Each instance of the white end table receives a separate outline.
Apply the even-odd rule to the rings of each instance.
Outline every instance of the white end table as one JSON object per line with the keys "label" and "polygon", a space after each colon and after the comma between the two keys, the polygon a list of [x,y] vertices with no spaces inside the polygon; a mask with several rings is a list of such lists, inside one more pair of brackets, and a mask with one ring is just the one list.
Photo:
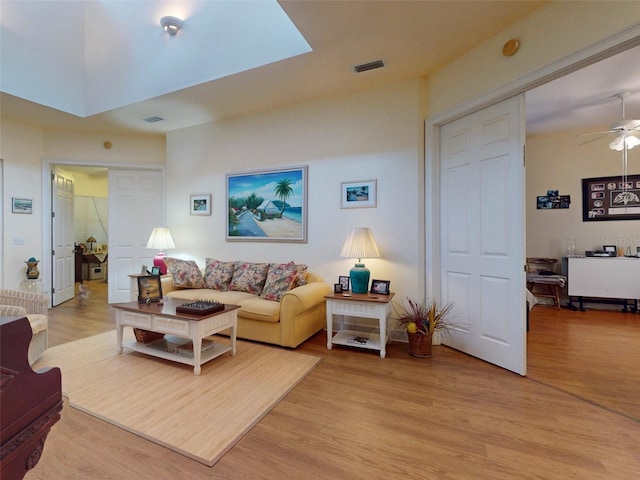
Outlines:
{"label": "white end table", "polygon": [[[334,293],[325,296],[326,302],[327,334],[327,348],[331,349],[334,344],[368,349],[379,350],[381,359],[386,357],[386,344],[388,340],[387,329],[387,319],[391,312],[391,303],[394,293],[383,295],[366,293],[362,294],[350,293]],[[333,315],[343,315],[365,318],[374,318],[379,320],[379,334],[358,332],[359,331],[340,330],[333,337]]]}

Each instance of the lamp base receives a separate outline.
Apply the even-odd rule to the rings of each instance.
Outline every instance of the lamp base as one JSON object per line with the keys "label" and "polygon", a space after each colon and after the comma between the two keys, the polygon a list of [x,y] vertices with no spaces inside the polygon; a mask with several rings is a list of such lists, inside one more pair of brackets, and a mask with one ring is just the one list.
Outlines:
{"label": "lamp base", "polygon": [[161,251],[155,255],[153,262],[153,265],[160,268],[161,275],[165,275],[167,272],[167,267],[164,261],[165,254]]}
{"label": "lamp base", "polygon": [[350,271],[351,288],[353,293],[367,293],[369,284],[370,272],[363,263],[356,263],[354,267]]}

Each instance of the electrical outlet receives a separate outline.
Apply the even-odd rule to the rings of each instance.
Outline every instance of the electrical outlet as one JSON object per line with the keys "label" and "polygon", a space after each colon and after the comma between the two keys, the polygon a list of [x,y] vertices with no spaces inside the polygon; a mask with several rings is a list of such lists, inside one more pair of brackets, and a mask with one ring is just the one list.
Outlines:
{"label": "electrical outlet", "polygon": [[23,237],[14,237],[12,240],[12,245],[24,245],[25,243],[25,241]]}

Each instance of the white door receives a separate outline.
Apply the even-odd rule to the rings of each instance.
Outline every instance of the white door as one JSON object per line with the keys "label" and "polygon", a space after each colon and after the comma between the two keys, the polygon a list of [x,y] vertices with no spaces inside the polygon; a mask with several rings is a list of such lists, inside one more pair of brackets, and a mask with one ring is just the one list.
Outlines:
{"label": "white door", "polygon": [[157,253],[145,248],[153,227],[164,226],[164,185],[162,172],[155,170],[119,170],[109,169],[109,178],[108,223],[110,228],[108,239],[109,256],[108,303],[130,302],[130,274],[140,273],[142,265],[153,266],[153,257]]}
{"label": "white door", "polygon": [[443,300],[453,302],[456,315],[455,321],[463,327],[444,341],[450,346],[522,375],[526,372],[524,240],[524,96],[521,95],[484,109],[443,126],[440,131],[441,261],[440,284]]}
{"label": "white door", "polygon": [[52,305],[56,306],[73,298],[75,293],[75,265],[74,242],[74,181],[72,175],[56,166],[52,175],[52,248]]}

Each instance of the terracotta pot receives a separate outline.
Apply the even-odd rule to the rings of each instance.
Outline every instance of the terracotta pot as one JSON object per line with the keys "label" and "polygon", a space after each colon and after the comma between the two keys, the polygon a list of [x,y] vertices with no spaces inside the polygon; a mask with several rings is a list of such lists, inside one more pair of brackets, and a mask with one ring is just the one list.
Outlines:
{"label": "terracotta pot", "polygon": [[422,358],[428,358],[432,356],[432,334],[427,335],[419,333],[411,333],[407,332],[408,337],[409,341],[409,354],[412,356]]}

